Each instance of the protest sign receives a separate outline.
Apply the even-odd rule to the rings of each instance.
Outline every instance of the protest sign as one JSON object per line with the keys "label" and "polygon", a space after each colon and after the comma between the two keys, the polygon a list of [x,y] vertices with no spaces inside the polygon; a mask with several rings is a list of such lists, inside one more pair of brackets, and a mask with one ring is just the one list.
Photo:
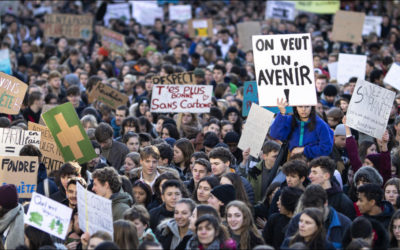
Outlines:
{"label": "protest sign", "polygon": [[323,0],[321,1],[296,1],[296,9],[302,11],[314,13],[319,14],[335,14],[340,8],[340,0]]}
{"label": "protest sign", "polygon": [[283,20],[294,21],[295,17],[295,7],[296,3],[291,1],[267,1],[266,4],[266,8],[265,15],[266,19],[269,18],[278,18]]}
{"label": "protest sign", "polygon": [[0,162],[1,166],[0,173],[0,185],[10,184],[14,184],[16,186],[19,198],[30,198],[36,190],[37,186],[37,175],[39,166],[38,157],[26,156],[0,156]]}
{"label": "protest sign", "polygon": [[338,62],[331,62],[333,63],[328,63],[327,67],[328,65],[328,68],[329,74],[331,79],[337,79],[337,70]]}
{"label": "protest sign", "polygon": [[130,2],[132,6],[132,18],[133,18],[139,23],[143,25],[154,25],[155,21],[156,18],[160,18],[162,21],[164,16],[163,9],[159,7],[156,1],[130,1]]}
{"label": "protest sign", "polygon": [[255,21],[250,21],[252,22],[248,22],[238,23],[237,26],[239,40],[239,44],[242,45],[241,50],[245,52],[252,50],[252,39],[251,39],[253,35],[257,35],[261,34],[261,27],[260,23]]}
{"label": "protest sign", "polygon": [[28,86],[24,83],[18,79],[2,72],[0,72],[0,113],[11,114],[18,114],[19,112]]}
{"label": "protest sign", "polygon": [[109,20],[112,19],[117,19],[122,20],[127,24],[128,24],[130,17],[131,19],[130,7],[129,3],[113,3],[115,4],[108,3],[106,12],[104,16],[104,22],[105,26],[109,26]]}
{"label": "protest sign", "polygon": [[28,121],[28,129],[30,130],[37,131],[41,132],[40,143],[40,149],[42,153],[42,162],[46,167],[48,173],[58,170],[64,162],[64,159],[49,129],[45,126]]}
{"label": "protest sign", "polygon": [[64,36],[68,38],[83,39],[88,40],[92,37],[93,27],[92,28],[93,22],[93,17],[90,15],[84,15],[62,14],[46,14],[45,17],[45,28],[44,33],[45,37],[60,37]]}
{"label": "protest sign", "polygon": [[192,18],[192,14],[191,5],[170,5],[169,8],[169,19],[170,21],[175,20],[181,22],[185,22],[191,19]]}
{"label": "protest sign", "polygon": [[[244,95],[242,107],[242,116],[247,116],[253,102],[254,103],[259,104],[258,97],[258,93],[257,88],[256,81],[248,81],[244,83]],[[280,112],[278,107],[262,107],[274,113],[276,113]],[[292,113],[293,111],[292,107],[287,106],[289,107],[286,107],[286,113]]]}
{"label": "protest sign", "polygon": [[346,114],[346,125],[361,132],[376,138],[381,139],[386,129],[390,114],[396,94],[394,92],[359,78],[356,84],[355,89]]}
{"label": "protest sign", "polygon": [[7,156],[18,156],[20,151],[23,146],[28,145],[33,145],[39,148],[40,144],[41,132],[26,130],[18,129],[4,128],[0,128],[0,155]]}
{"label": "protest sign", "polygon": [[[57,106],[58,105],[46,104],[44,106],[43,104],[42,113],[42,114]],[[46,126],[46,125],[41,115],[39,122],[39,124]]]}
{"label": "protest sign", "polygon": [[124,35],[103,27],[100,27],[102,46],[109,51],[113,51],[122,55],[124,55],[126,52],[125,36]]}
{"label": "protest sign", "polygon": [[65,162],[72,161],[76,161],[81,164],[89,161],[97,156],[94,150],[91,142],[82,126],[78,116],[73,106],[69,101],[52,109],[41,115],[42,116],[54,139],[64,158]]}
{"label": "protest sign", "polygon": [[367,36],[372,32],[376,33],[380,38],[381,34],[381,26],[383,19],[383,17],[381,16],[365,16],[365,17],[362,34],[363,36]]}
{"label": "protest sign", "polygon": [[61,203],[47,197],[39,194],[35,192],[32,197],[27,214],[25,217],[25,223],[47,233],[64,240],[66,236],[70,222],[72,213],[72,209],[66,206]]}
{"label": "protest sign", "polygon": [[313,64],[312,49],[310,34],[287,34],[285,35],[261,35],[253,36],[253,48],[256,76],[260,106],[277,106],[277,98],[286,98],[290,106],[305,105],[317,105],[317,100],[315,88]]}
{"label": "protest sign", "polygon": [[89,102],[91,103],[95,100],[102,102],[107,105],[114,109],[122,105],[127,105],[129,98],[128,96],[111,87],[100,82],[98,82],[92,89],[90,93],[89,94]]}
{"label": "protest sign", "polygon": [[153,86],[151,105],[151,112],[167,113],[172,112],[206,113],[210,112],[212,93],[213,87],[209,85],[162,85],[158,84]]}
{"label": "protest sign", "polygon": [[396,63],[392,63],[392,64],[388,72],[383,80],[383,82],[390,85],[398,90],[400,90],[400,80],[399,82],[400,76],[400,66]]}
{"label": "protest sign", "polygon": [[244,128],[238,144],[238,147],[244,151],[248,148],[250,148],[250,155],[256,158],[258,158],[260,152],[261,152],[263,144],[269,128],[272,122],[274,115],[274,113],[262,108],[256,104],[252,104],[249,115],[244,126]]}
{"label": "protest sign", "polygon": [[11,64],[10,59],[9,50],[7,49],[4,49],[0,50],[0,72],[3,72],[9,75],[12,74]]}
{"label": "protest sign", "polygon": [[193,38],[197,36],[202,37],[212,37],[213,35],[213,28],[212,19],[192,19],[188,21],[188,31],[190,38]]}
{"label": "protest sign", "polygon": [[7,1],[1,1],[0,8],[0,14],[2,15],[7,14],[5,13],[17,15],[18,14],[18,10],[20,5],[20,2],[19,1],[9,0]]}
{"label": "protest sign", "polygon": [[361,44],[362,40],[362,33],[365,16],[365,14],[360,12],[346,11],[337,11],[334,18],[334,23],[332,33],[332,41],[348,42],[350,43]]}
{"label": "protest sign", "polygon": [[152,79],[153,84],[189,84],[196,85],[195,77],[193,72],[181,72],[183,73],[178,73],[172,74],[165,76],[153,76]]}
{"label": "protest sign", "polygon": [[339,84],[344,84],[348,82],[352,77],[357,77],[361,79],[365,79],[366,68],[367,56],[363,55],[345,54],[340,53],[338,58],[337,75],[337,80]]}
{"label": "protest sign", "polygon": [[79,227],[85,232],[89,232],[90,236],[91,235],[98,231],[103,231],[108,232],[112,237],[113,233],[113,225],[112,208],[112,204],[111,200],[100,196],[93,193],[85,189],[77,182],[77,203],[78,213]]}

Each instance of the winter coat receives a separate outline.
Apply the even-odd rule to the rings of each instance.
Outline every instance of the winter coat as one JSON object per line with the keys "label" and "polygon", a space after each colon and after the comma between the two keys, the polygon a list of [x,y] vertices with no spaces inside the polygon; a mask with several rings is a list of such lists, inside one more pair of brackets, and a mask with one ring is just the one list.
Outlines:
{"label": "winter coat", "polygon": [[0,234],[3,238],[3,242],[5,249],[15,249],[17,246],[24,245],[24,210],[22,205],[18,204],[16,207],[7,212],[4,216],[0,218]]}
{"label": "winter coat", "polygon": [[110,198],[112,202],[112,209],[113,221],[115,221],[119,219],[123,219],[123,215],[126,210],[128,210],[133,203],[131,196],[127,193],[122,191],[115,193],[112,194]]}
{"label": "winter coat", "polygon": [[[292,248],[291,248],[289,244],[290,244],[291,238],[285,238],[285,239],[280,248],[280,249],[284,250],[289,249],[294,249]],[[326,240],[325,240],[324,244],[324,248],[322,249],[327,250],[333,250],[337,249],[330,241]],[[306,243],[302,241],[304,244]],[[309,249],[311,248],[307,248],[305,249]]]}
{"label": "winter coat", "polygon": [[354,208],[353,203],[349,197],[345,194],[344,194],[335,178],[332,178],[331,183],[332,187],[326,190],[328,197],[328,202],[329,206],[332,206],[336,211],[341,213],[347,216],[351,220],[355,219],[356,215],[355,209]]}
{"label": "winter coat", "polygon": [[179,229],[175,219],[167,219],[169,220],[162,221],[157,227],[157,236],[158,240],[162,243],[163,249],[174,249],[178,246],[182,239],[181,238],[179,233]]}
{"label": "winter coat", "polygon": [[370,220],[373,219],[381,223],[384,228],[387,229],[389,226],[391,218],[394,212],[394,209],[391,203],[387,201],[382,201],[381,204],[382,213],[381,213],[377,215],[373,215],[363,214],[363,216]]}
{"label": "winter coat", "polygon": [[315,127],[313,131],[309,131],[308,126],[309,122],[297,121],[297,125],[293,132],[291,126],[292,120],[294,117],[290,115],[282,115],[279,112],[270,128],[270,133],[271,137],[283,141],[287,139],[292,130],[292,133],[289,142],[289,152],[295,147],[304,147],[304,151],[303,153],[307,158],[312,159],[321,156],[329,156],[332,150],[333,144],[333,132],[330,128],[320,117],[316,116],[316,123]]}
{"label": "winter coat", "polygon": [[116,118],[114,117],[111,121],[110,123],[112,128],[113,128],[113,137],[116,138],[119,136],[120,136],[120,134],[121,126],[116,125]]}
{"label": "winter coat", "polygon": [[[142,171],[142,167],[138,167],[131,170],[128,175],[132,183],[137,180],[140,179]],[[179,174],[177,170],[169,167],[157,166],[157,170],[159,174],[166,173],[164,172],[169,172],[173,174],[178,179],[180,178]]]}
{"label": "winter coat", "polygon": [[149,211],[150,217],[150,228],[154,231],[156,231],[156,229],[160,222],[164,220],[169,218],[173,218],[174,214],[174,211],[168,211],[166,208],[165,204],[164,203],[159,206]]}
{"label": "winter coat", "polygon": [[290,218],[285,215],[279,213],[275,213],[271,215],[263,229],[262,233],[265,243],[272,246],[276,249],[280,249],[279,248],[282,244],[285,238],[285,232],[287,228],[291,218]]}
{"label": "winter coat", "polygon": [[108,157],[107,159],[106,157],[107,162],[117,170],[117,173],[123,164],[124,166],[124,161],[126,156],[129,152],[129,150],[126,145],[120,142],[114,141],[113,140],[112,144]]}

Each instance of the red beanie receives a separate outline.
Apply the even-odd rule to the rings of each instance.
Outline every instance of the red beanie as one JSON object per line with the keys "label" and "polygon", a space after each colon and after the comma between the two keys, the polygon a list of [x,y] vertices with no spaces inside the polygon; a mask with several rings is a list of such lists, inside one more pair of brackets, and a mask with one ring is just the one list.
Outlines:
{"label": "red beanie", "polygon": [[11,209],[15,208],[18,204],[18,196],[16,187],[12,184],[8,184],[0,187],[0,206],[6,209]]}
{"label": "red beanie", "polygon": [[108,52],[105,48],[101,47],[100,47],[98,51],[98,55],[103,55],[104,57],[108,57]]}

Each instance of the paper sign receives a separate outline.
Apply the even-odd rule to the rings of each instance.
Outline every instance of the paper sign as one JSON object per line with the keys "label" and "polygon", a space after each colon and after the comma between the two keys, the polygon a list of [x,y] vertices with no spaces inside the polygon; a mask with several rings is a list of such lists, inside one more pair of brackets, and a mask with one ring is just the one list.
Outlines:
{"label": "paper sign", "polygon": [[322,14],[335,14],[340,8],[340,0],[335,0],[311,1],[307,0],[309,1],[296,1],[296,9],[299,10],[313,13]]}
{"label": "paper sign", "polygon": [[294,21],[295,17],[295,7],[296,3],[291,1],[267,1],[266,4],[266,10],[265,14],[266,18],[278,18],[283,20]]}
{"label": "paper sign", "polygon": [[39,166],[38,157],[26,156],[0,156],[0,166],[1,164],[0,173],[0,185],[10,184],[14,184],[16,186],[19,198],[30,198],[36,190],[37,186],[37,178],[38,170]]}
{"label": "paper sign", "polygon": [[0,155],[5,156],[19,156],[20,151],[24,145],[33,145],[39,148],[40,144],[41,132],[27,130],[17,129],[4,128],[0,128]]}
{"label": "paper sign", "polygon": [[290,106],[305,105],[317,105],[317,100],[315,88],[313,64],[312,49],[310,34],[289,34],[285,35],[258,35],[252,37],[256,77],[258,88],[258,93],[260,106],[277,106],[277,98],[286,98]]}
{"label": "paper sign", "polygon": [[30,130],[37,131],[41,132],[40,143],[40,149],[42,153],[42,163],[46,166],[48,174],[59,169],[64,162],[64,159],[49,129],[45,126],[28,121],[28,129]]}
{"label": "paper sign", "polygon": [[345,11],[337,11],[334,18],[334,23],[332,33],[332,41],[348,42],[350,43],[361,44],[362,40],[362,33],[365,16],[365,14],[361,12]]}
{"label": "paper sign", "polygon": [[184,22],[191,19],[192,17],[191,5],[170,5],[169,8],[169,19],[170,21],[175,20],[180,22]]}
{"label": "paper sign", "polygon": [[367,56],[363,55],[345,54],[340,53],[338,58],[337,75],[337,80],[339,84],[344,84],[348,82],[352,77],[357,77],[363,79],[365,79],[366,68]]}
{"label": "paper sign", "polygon": [[261,152],[263,144],[269,128],[272,122],[274,115],[275,114],[271,112],[262,108],[256,104],[252,104],[249,115],[244,126],[244,128],[238,144],[238,147],[244,151],[248,148],[250,148],[250,155],[256,158],[258,158],[260,152]]}
{"label": "paper sign", "polygon": [[243,45],[242,46],[241,50],[245,52],[252,50],[252,39],[251,39],[253,35],[257,35],[261,34],[261,26],[259,22],[251,21],[253,22],[247,22],[239,23],[237,24],[237,28],[239,40],[239,44]]}
{"label": "paper sign", "polygon": [[68,38],[83,39],[88,40],[92,37],[93,27],[92,28],[93,22],[93,17],[90,15],[83,15],[61,14],[46,14],[45,17],[45,29],[44,31],[45,37],[59,37],[64,36]]}
{"label": "paper sign", "polygon": [[94,150],[91,142],[82,126],[78,116],[73,106],[69,101],[52,109],[41,115],[42,116],[64,158],[65,162],[72,161],[76,161],[81,164],[88,162],[97,156]]}
{"label": "paper sign", "polygon": [[66,236],[70,222],[72,213],[72,209],[58,202],[37,193],[33,193],[32,197],[27,214],[24,218],[25,218],[25,223],[47,233],[57,237],[64,240]]}
{"label": "paper sign", "polygon": [[129,3],[116,3],[114,4],[108,3],[106,12],[104,16],[104,22],[105,26],[109,26],[109,20],[112,19],[117,19],[122,20],[126,23],[128,23],[130,18],[131,18],[130,7]]}
{"label": "paper sign", "polygon": [[381,139],[386,129],[390,114],[396,94],[392,91],[371,83],[359,78],[356,84],[346,115],[346,125],[361,132],[376,138]]}
{"label": "paper sign", "polygon": [[162,8],[158,6],[156,1],[131,1],[132,9],[132,17],[138,22],[143,25],[154,25],[155,21],[156,18],[160,18],[162,21],[164,16],[163,10]]}
{"label": "paper sign", "polygon": [[183,73],[178,73],[172,74],[165,76],[153,76],[152,78],[153,84],[189,84],[196,85],[196,81],[193,72],[181,72]]}
{"label": "paper sign", "polygon": [[11,64],[10,59],[9,50],[7,49],[4,49],[0,50],[0,72],[3,72],[9,75],[12,74]]}
{"label": "paper sign", "polygon": [[90,236],[98,231],[103,231],[108,232],[112,237],[113,233],[113,225],[112,208],[112,204],[111,200],[100,196],[88,191],[82,187],[78,182],[77,185],[77,201],[78,213],[79,227],[85,232],[89,232]]}
{"label": "paper sign", "polygon": [[200,37],[212,37],[213,35],[213,28],[212,19],[192,19],[188,21],[188,31],[190,38],[193,38],[197,36]]}
{"label": "paper sign", "polygon": [[398,90],[400,90],[400,67],[397,63],[393,63],[390,68],[388,72],[383,80],[383,82],[390,85]]}
{"label": "paper sign", "polygon": [[328,63],[327,67],[328,65],[328,68],[329,74],[331,79],[337,79],[337,70],[338,62],[331,62],[333,63]]}
{"label": "paper sign", "polygon": [[124,55],[126,52],[125,36],[124,35],[103,27],[101,27],[100,32],[101,32],[101,36],[102,46],[109,51],[114,51],[119,54]]}
{"label": "paper sign", "polygon": [[150,107],[151,112],[167,113],[172,112],[206,113],[210,112],[212,93],[213,87],[209,85],[154,85],[152,93],[151,108]]}
{"label": "paper sign", "polygon": [[102,102],[107,105],[114,109],[122,105],[127,105],[129,98],[128,96],[111,87],[100,82],[98,82],[92,89],[90,93],[89,94],[89,102],[91,103],[96,100]]}
{"label": "paper sign", "polygon": [[[46,104],[45,104],[42,109],[42,114],[50,110],[51,109],[56,107],[58,105]],[[41,115],[39,122],[39,124],[46,126],[46,125]]]}
{"label": "paper sign", "polygon": [[2,72],[0,72],[0,113],[11,114],[18,114],[19,112],[28,86],[24,83],[18,79]]}
{"label": "paper sign", "polygon": [[13,1],[10,0],[6,1],[1,1],[0,8],[0,14],[3,15],[7,13],[13,14],[16,15],[18,14],[18,9],[20,5],[20,2],[18,1]]}
{"label": "paper sign", "polygon": [[368,35],[372,32],[376,33],[380,38],[381,34],[381,26],[383,19],[383,17],[381,16],[365,16],[365,17],[362,34],[363,36],[367,36]]}

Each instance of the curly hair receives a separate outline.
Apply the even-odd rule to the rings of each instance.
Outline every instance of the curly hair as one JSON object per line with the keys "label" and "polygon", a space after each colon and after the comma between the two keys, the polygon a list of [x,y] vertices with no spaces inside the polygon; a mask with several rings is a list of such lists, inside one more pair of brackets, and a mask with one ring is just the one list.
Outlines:
{"label": "curly hair", "polygon": [[104,168],[95,170],[92,175],[92,179],[97,179],[103,186],[107,181],[113,193],[117,193],[120,189],[122,184],[120,177],[116,171],[113,167],[106,167]]}

